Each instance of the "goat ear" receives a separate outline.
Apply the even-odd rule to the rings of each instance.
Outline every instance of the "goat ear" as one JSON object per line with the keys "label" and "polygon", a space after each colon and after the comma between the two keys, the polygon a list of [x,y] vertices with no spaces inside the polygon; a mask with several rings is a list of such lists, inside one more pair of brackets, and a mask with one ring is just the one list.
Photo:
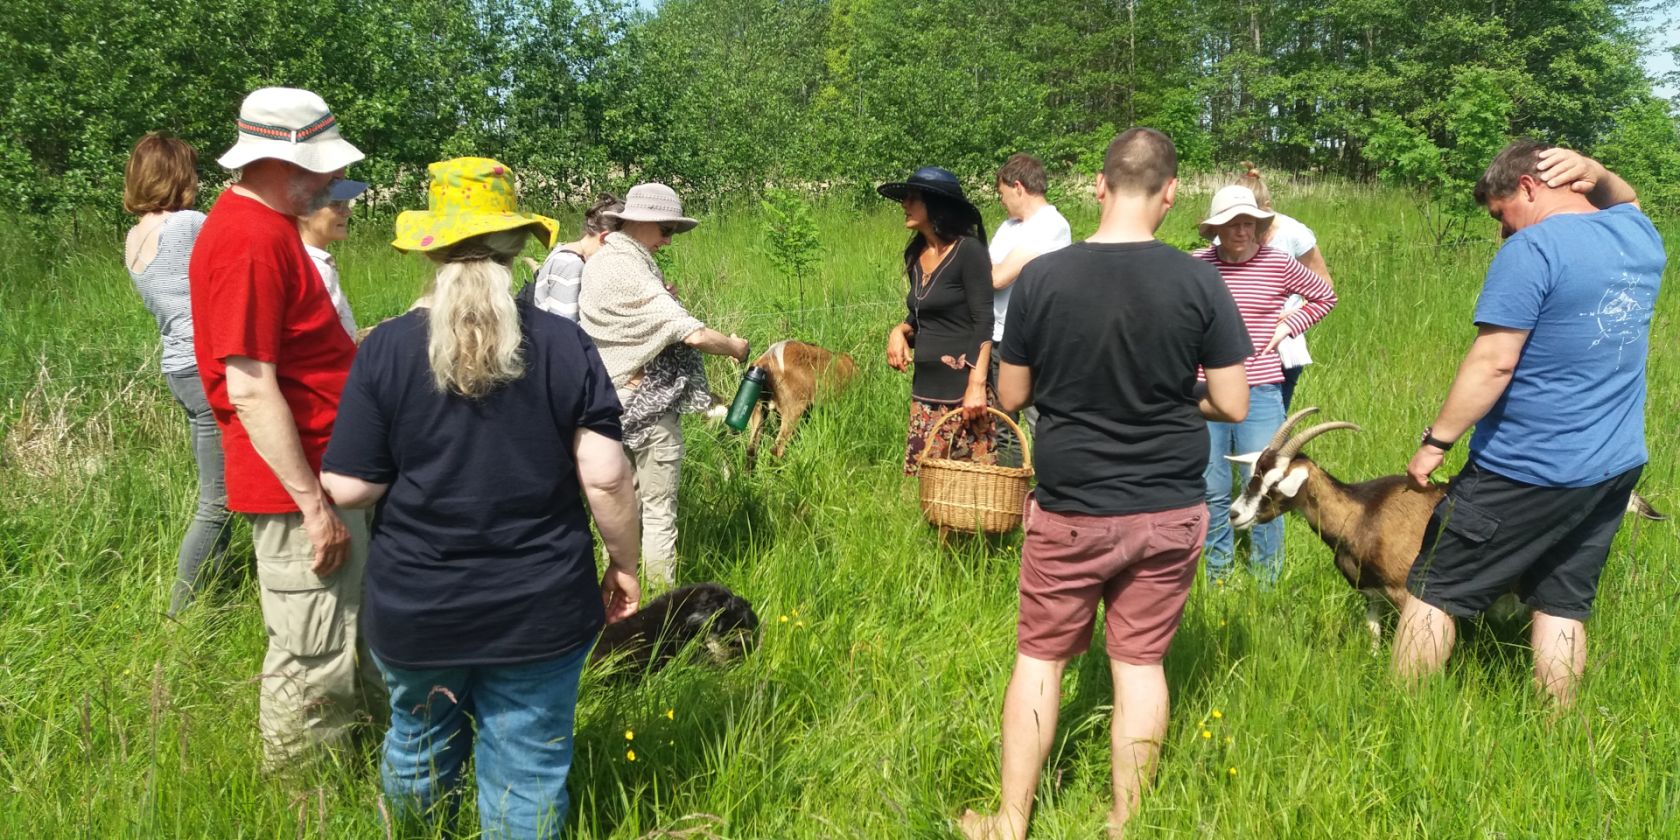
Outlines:
{"label": "goat ear", "polygon": [[1229,455],[1223,456],[1231,463],[1244,465],[1253,468],[1261,454],[1260,452],[1253,452],[1240,455]]}
{"label": "goat ear", "polygon": [[1309,471],[1304,467],[1298,467],[1288,472],[1276,485],[1276,489],[1286,497],[1293,498],[1305,482]]}

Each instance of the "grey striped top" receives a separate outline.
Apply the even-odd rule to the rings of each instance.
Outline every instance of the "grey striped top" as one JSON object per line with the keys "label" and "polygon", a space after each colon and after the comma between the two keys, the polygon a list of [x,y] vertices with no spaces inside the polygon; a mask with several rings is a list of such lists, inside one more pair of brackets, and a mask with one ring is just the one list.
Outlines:
{"label": "grey striped top", "polygon": [[561,246],[557,246],[534,274],[534,301],[541,309],[574,321],[578,321],[581,280],[585,262],[582,256]]}
{"label": "grey striped top", "polygon": [[206,217],[203,213],[193,210],[183,210],[171,214],[159,224],[156,256],[141,271],[129,273],[137,292],[156,321],[162,340],[162,371],[167,374],[196,369],[190,305],[188,266],[193,245]]}

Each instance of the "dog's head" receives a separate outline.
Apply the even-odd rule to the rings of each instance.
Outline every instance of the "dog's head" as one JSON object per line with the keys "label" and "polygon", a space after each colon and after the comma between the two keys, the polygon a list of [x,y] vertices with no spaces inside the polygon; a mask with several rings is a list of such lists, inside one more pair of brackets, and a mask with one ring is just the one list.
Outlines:
{"label": "dog's head", "polygon": [[712,659],[720,664],[744,657],[756,643],[756,633],[760,622],[749,602],[720,584],[707,583],[682,587],[666,595],[676,602],[672,617],[672,635],[685,639],[701,639]]}
{"label": "dog's head", "polygon": [[755,644],[759,620],[747,601],[720,584],[704,583],[676,588],[644,604],[634,616],[606,629],[598,652],[605,654],[615,650],[645,649],[655,660],[663,661],[693,642],[699,642],[715,662],[726,663],[744,656]]}

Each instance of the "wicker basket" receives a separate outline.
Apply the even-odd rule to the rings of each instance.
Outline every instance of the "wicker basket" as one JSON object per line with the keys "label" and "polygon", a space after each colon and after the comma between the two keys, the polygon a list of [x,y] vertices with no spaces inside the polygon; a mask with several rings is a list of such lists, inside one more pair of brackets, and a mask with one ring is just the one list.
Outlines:
{"label": "wicker basket", "polygon": [[[1034,474],[1026,440],[1015,422],[1002,412],[988,407],[989,412],[1002,419],[1021,441],[1023,467],[1006,467],[940,458],[930,459],[923,456],[919,459],[920,507],[928,523],[944,529],[993,534],[1011,531],[1020,525],[1025,499]],[[959,408],[947,412],[930,428],[929,439],[934,438],[941,427],[953,417],[962,414]]]}

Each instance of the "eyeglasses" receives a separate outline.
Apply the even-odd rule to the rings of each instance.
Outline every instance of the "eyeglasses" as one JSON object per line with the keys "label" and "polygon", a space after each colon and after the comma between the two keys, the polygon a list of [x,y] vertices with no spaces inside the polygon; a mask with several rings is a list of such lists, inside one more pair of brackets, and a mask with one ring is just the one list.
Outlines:
{"label": "eyeglasses", "polygon": [[659,229],[662,235],[668,238],[673,236],[677,231],[677,225],[673,223],[659,223]]}

